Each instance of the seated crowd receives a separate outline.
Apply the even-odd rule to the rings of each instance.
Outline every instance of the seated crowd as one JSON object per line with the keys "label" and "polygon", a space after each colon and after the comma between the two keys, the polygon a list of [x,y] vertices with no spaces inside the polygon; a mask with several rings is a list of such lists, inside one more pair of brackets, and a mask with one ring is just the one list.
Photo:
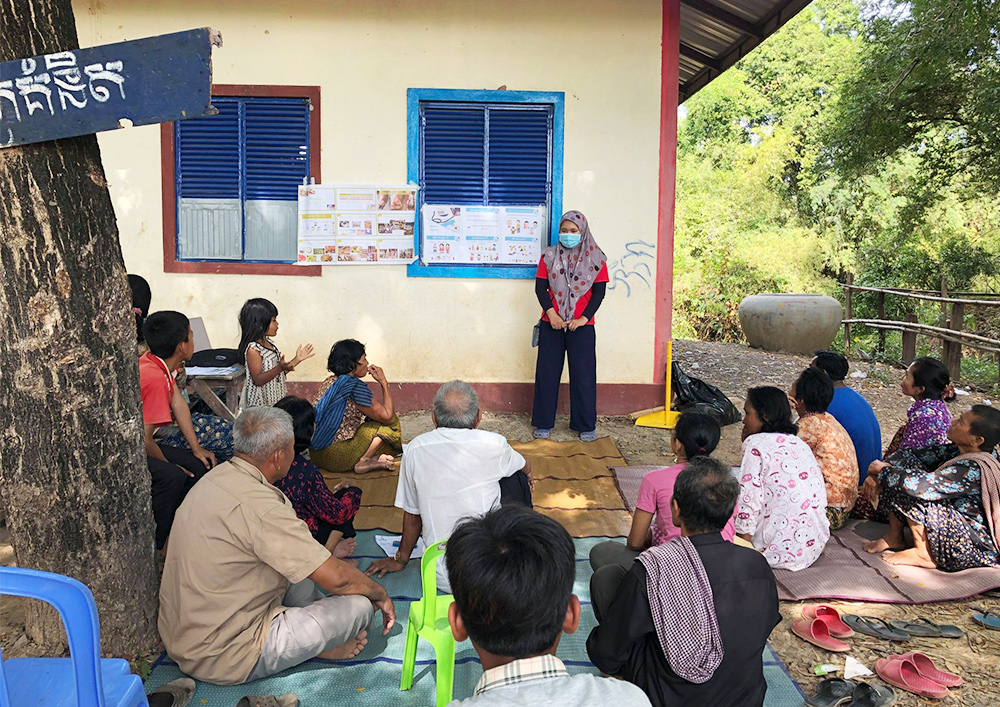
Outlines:
{"label": "seated crowd", "polygon": [[[869,553],[886,552],[886,562],[951,570],[1000,565],[1000,410],[977,404],[952,421],[944,400],[951,393],[946,369],[934,359],[919,359],[908,369],[901,388],[916,400],[891,449],[881,454],[881,431],[866,400],[846,386],[847,360],[823,350],[786,390],[769,386],[750,388],[745,399],[741,466],[732,469],[712,456],[722,436],[717,420],[705,414],[683,413],[670,438],[676,464],[644,476],[627,540],[597,544],[591,552],[591,598],[597,623],[585,643],[593,665],[618,680],[570,674],[555,654],[562,634],[576,632],[583,609],[573,590],[576,567],[574,543],[562,525],[531,510],[534,481],[529,463],[501,435],[478,429],[483,415],[473,386],[457,380],[441,386],[433,401],[433,430],[415,437],[403,451],[399,422],[385,374],[367,361],[365,346],[352,339],[338,341],[329,354],[330,377],[312,402],[288,395],[283,376],[313,352],[306,346],[287,364],[270,339],[277,331],[277,310],[257,303],[245,319],[251,339],[242,346],[250,390],[234,423],[194,419],[176,376],[194,348],[188,318],[177,312],[142,313],[140,375],[157,544],[166,556],[160,593],[159,631],[168,654],[188,676],[220,684],[241,684],[316,658],[349,659],[365,648],[374,610],[381,613],[383,635],[396,623],[394,604],[377,578],[405,569],[420,539],[426,546],[448,539],[446,558],[438,564],[438,589],[455,595],[448,619],[456,640],[470,639],[485,670],[468,705],[763,704],[766,687],[761,659],[765,644],[780,618],[774,570],[802,570],[820,559],[829,537],[852,517],[887,517],[887,536],[864,546]],[[402,450],[395,504],[404,516],[400,550],[360,571],[350,560],[362,490],[346,482],[330,488],[322,473],[390,470]],[[383,393],[378,401],[363,379],[370,375]]]}

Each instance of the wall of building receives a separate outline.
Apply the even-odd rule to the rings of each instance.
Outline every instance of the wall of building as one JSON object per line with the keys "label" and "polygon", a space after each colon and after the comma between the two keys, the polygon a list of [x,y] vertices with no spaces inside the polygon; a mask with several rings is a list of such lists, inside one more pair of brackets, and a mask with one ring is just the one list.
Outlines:
{"label": "wall of building", "polygon": [[[213,53],[215,83],[317,85],[321,86],[322,173],[317,181],[345,183],[400,183],[406,180],[406,91],[409,87],[564,91],[566,98],[563,208],[583,210],[608,258],[614,281],[598,317],[599,384],[649,384],[653,365],[653,325],[660,96],[660,0],[631,0],[626,7],[614,0],[509,0],[503,3],[474,0],[371,1],[307,0],[296,2],[154,0],[81,0],[75,3],[81,46],[98,45],[204,26],[220,30],[225,44]],[[429,382],[460,378],[478,382],[526,383],[533,379],[534,355],[529,336],[539,313],[531,281],[407,278],[405,266],[327,267],[321,277],[167,274],[163,273],[160,127],[150,126],[100,134],[100,144],[118,220],[127,269],[150,280],[154,309],[175,309],[204,318],[214,346],[235,346],[238,339],[237,313],[245,298],[259,296],[273,300],[280,311],[278,344],[290,359],[298,342],[311,341],[321,354],[299,368],[292,380],[315,381],[324,378],[326,353],[336,339],[354,336],[367,344],[370,361],[383,366],[390,381]]]}

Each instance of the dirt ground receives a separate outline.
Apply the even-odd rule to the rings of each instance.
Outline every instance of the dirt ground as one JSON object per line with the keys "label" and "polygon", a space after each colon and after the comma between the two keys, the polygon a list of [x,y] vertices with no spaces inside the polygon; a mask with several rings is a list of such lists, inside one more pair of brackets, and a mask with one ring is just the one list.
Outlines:
{"label": "dirt ground", "polygon": [[[939,703],[900,692],[897,704],[904,707],[933,704],[1000,707],[1000,632],[985,631],[972,622],[970,606],[1000,608],[1000,596],[984,596],[965,601],[916,606],[901,606],[855,602],[833,602],[842,612],[893,618],[927,617],[937,622],[958,625],[967,635],[957,640],[916,638],[901,648],[862,635],[850,640],[854,648],[850,654],[873,671],[875,660],[890,653],[921,650],[943,666],[963,676],[967,684]],[[681,341],[675,343],[675,358],[687,372],[721,388],[741,410],[747,387],[771,383],[785,389],[809,362],[807,357],[770,353],[733,344]],[[885,444],[904,419],[910,401],[898,390],[902,371],[883,364],[852,361],[850,384],[870,401],[882,426]],[[808,694],[819,680],[812,673],[812,666],[825,662],[843,666],[844,658],[818,649],[791,634],[791,622],[800,618],[801,603],[782,603],[781,612],[786,619],[772,632],[771,643],[795,679]],[[613,438],[629,465],[671,464],[668,432],[636,426],[628,417],[600,417],[597,434]],[[28,641],[23,629],[23,609],[7,598],[0,603],[0,645],[5,656],[35,654],[36,648]],[[530,441],[532,433],[528,414],[485,414],[481,428],[502,434],[510,440]],[[728,464],[740,464],[740,424],[725,427],[716,456]],[[433,428],[429,412],[414,412],[401,417],[405,441]],[[975,403],[994,402],[989,393],[964,389],[951,407],[955,414]],[[575,439],[565,416],[559,416],[551,438],[560,442]],[[13,564],[13,554],[4,528],[0,528],[0,564]]]}

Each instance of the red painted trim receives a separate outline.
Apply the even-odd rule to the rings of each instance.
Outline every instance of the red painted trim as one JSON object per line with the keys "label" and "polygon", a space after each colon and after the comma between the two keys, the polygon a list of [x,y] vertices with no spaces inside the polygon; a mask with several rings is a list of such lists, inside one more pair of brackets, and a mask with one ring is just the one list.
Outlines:
{"label": "red painted trim", "polygon": [[677,114],[679,95],[680,0],[662,0],[661,93],[661,117],[660,132],[657,243],[657,269],[655,303],[654,352],[654,382],[665,382],[666,366],[666,343],[672,336],[673,257],[677,159]]}
{"label": "red painted trim", "polygon": [[[638,410],[649,409],[663,404],[663,387],[658,384],[598,384],[598,414],[603,415],[626,415]],[[532,404],[533,383],[474,383],[482,411],[501,413],[530,413]],[[395,409],[401,413],[431,409],[434,396],[441,383],[437,382],[390,383]],[[288,382],[289,394],[309,399],[314,395],[320,386],[320,382]],[[559,414],[569,414],[569,392],[567,384],[562,384],[560,390]],[[368,385],[379,396],[377,388],[372,382]]]}
{"label": "red painted trim", "polygon": [[[315,277],[322,275],[322,267],[303,267],[290,264],[223,262],[199,262],[178,260],[176,256],[176,191],[175,172],[174,127],[172,122],[161,124],[161,162],[164,272],[171,273],[206,274],[240,274]],[[310,176],[321,184],[320,95],[320,86],[278,86],[213,84],[213,96],[297,97],[309,99],[312,107],[310,119]]]}

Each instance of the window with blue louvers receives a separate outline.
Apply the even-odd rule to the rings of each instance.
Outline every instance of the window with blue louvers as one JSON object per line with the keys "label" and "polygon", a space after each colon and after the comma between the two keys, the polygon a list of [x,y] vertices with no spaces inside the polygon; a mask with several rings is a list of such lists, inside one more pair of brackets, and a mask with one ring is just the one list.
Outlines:
{"label": "window with blue louvers", "polygon": [[297,188],[309,174],[309,100],[304,98],[213,97],[213,105],[220,111],[216,115],[177,121],[174,125],[176,194],[177,254],[178,260],[264,262],[293,262],[296,257]]}

